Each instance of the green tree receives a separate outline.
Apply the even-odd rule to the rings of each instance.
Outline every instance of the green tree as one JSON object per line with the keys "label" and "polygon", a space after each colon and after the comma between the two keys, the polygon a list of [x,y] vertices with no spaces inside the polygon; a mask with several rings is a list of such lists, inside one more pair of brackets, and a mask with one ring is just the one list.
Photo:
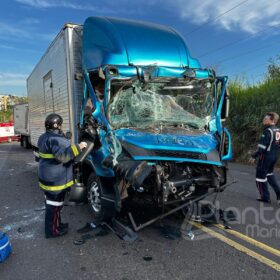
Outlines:
{"label": "green tree", "polygon": [[270,59],[269,62],[267,73],[267,79],[270,80],[280,79],[280,55],[279,55],[274,59]]}

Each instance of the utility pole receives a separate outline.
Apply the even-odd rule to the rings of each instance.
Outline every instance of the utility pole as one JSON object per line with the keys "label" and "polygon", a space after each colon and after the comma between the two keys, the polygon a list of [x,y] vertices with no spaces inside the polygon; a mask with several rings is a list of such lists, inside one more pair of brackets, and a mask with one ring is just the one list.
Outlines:
{"label": "utility pole", "polygon": [[4,96],[4,111],[7,111],[7,105],[8,97],[6,96]]}

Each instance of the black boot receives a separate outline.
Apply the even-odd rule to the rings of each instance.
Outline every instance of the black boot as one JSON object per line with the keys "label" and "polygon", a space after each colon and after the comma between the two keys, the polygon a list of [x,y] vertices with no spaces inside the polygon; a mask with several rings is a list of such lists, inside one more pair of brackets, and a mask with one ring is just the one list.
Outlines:
{"label": "black boot", "polygon": [[45,237],[48,238],[53,238],[63,236],[67,234],[68,233],[68,229],[64,228],[66,229],[61,229],[55,230],[57,231],[53,234],[45,234]]}
{"label": "black boot", "polygon": [[68,229],[69,225],[68,223],[64,223],[60,222],[59,227],[59,229]]}

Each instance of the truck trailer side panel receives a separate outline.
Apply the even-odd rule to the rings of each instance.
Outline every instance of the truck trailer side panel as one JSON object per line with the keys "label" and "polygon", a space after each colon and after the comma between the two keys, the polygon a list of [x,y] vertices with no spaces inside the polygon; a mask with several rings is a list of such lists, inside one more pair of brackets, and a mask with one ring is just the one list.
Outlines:
{"label": "truck trailer side panel", "polygon": [[47,50],[27,80],[27,89],[29,101],[30,134],[31,138],[31,144],[36,147],[40,135],[45,132],[44,123],[46,116],[54,112],[60,114],[63,119],[63,130],[72,132],[74,137],[72,139],[76,140],[77,136],[73,125],[78,123],[78,118],[82,100],[82,81],[75,80],[74,76],[77,71],[81,72],[81,39],[82,27],[77,25],[66,25],[57,36]]}
{"label": "truck trailer side panel", "polygon": [[29,134],[29,128],[28,113],[29,109],[28,108],[28,104],[18,104],[13,107],[14,125],[15,134],[24,135],[28,136]]}

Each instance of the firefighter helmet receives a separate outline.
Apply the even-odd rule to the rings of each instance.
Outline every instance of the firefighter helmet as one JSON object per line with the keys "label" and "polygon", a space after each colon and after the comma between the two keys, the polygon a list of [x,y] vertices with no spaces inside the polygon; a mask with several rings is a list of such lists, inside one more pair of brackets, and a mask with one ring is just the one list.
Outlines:
{"label": "firefighter helmet", "polygon": [[63,121],[62,117],[59,115],[55,113],[53,113],[51,114],[46,117],[45,124],[45,128],[48,129],[60,129],[58,128],[62,125]]}

